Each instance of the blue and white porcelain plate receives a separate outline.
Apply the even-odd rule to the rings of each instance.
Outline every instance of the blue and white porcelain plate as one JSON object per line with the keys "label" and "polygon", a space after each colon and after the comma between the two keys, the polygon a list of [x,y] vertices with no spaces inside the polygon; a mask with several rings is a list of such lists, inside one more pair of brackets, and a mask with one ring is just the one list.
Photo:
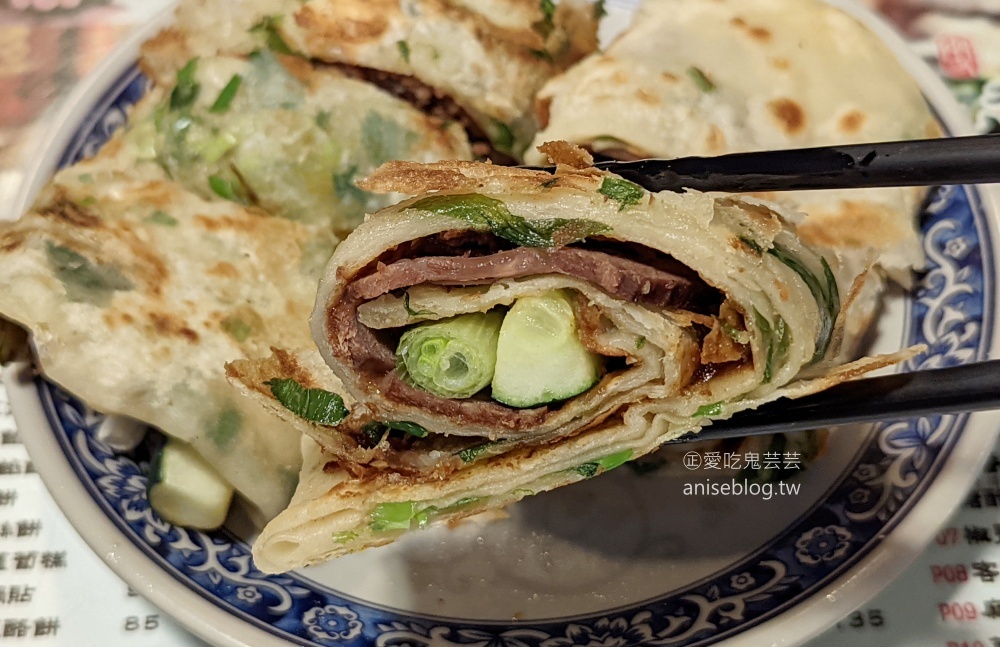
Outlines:
{"label": "blue and white porcelain plate", "polygon": [[[1000,421],[995,415],[941,416],[884,424],[864,430],[834,432],[823,456],[789,481],[743,495],[690,495],[691,490],[719,479],[707,467],[643,472],[624,469],[518,503],[505,520],[424,531],[397,543],[284,576],[266,576],[254,567],[246,539],[232,529],[208,534],[175,527],[159,519],[146,502],[146,464],[132,456],[117,454],[96,436],[102,418],[67,393],[22,368],[4,374],[18,423],[36,466],[57,501],[83,538],[131,585],[202,638],[219,645],[598,647],[801,643],[861,605],[907,566],[963,497],[995,441]],[[928,270],[913,293],[892,299],[879,323],[877,351],[924,342],[931,350],[906,370],[971,362],[991,357],[997,347],[995,319],[997,237],[992,196],[974,187],[953,187],[935,191],[922,219]],[[127,109],[142,96],[146,82],[134,65],[138,43],[156,30],[154,25],[137,36],[75,93],[37,163],[21,208],[57,167],[93,154],[126,119]],[[846,1],[836,2],[872,24],[918,80],[948,133],[968,134],[964,116],[944,87],[889,29]]]}

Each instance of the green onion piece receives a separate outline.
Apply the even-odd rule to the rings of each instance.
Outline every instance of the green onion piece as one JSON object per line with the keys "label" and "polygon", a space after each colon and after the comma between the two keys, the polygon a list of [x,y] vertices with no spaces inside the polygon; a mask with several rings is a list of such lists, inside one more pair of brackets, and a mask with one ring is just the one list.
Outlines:
{"label": "green onion piece", "polygon": [[720,401],[712,404],[704,405],[698,408],[693,417],[704,417],[717,416],[722,414],[723,405]]}
{"label": "green onion piece", "polygon": [[364,425],[361,429],[361,434],[357,439],[358,444],[365,449],[373,449],[379,445],[388,430],[387,426],[378,422],[371,422]]}
{"label": "green onion piece", "polygon": [[647,340],[644,336],[639,336],[636,340],[635,346],[636,350],[638,350],[642,349],[645,345]]}
{"label": "green onion piece", "polygon": [[554,63],[554,59],[551,53],[545,49],[529,49],[529,52],[536,58],[550,63]]}
{"label": "green onion piece", "polygon": [[787,249],[779,245],[775,244],[768,252],[799,275],[806,284],[818,305],[820,312],[821,326],[816,342],[816,348],[812,361],[816,362],[822,359],[828,349],[832,339],[833,328],[840,311],[840,302],[839,289],[831,268],[824,257],[820,259],[823,270],[823,277],[822,281],[795,256]]}
{"label": "green onion piece", "polygon": [[552,32],[555,26],[554,20],[556,8],[555,4],[553,0],[540,0],[539,6],[542,14],[542,19],[532,24],[532,28],[539,33],[542,37],[547,39]]}
{"label": "green onion piece", "polygon": [[349,414],[340,395],[320,389],[308,389],[292,379],[273,379],[264,383],[270,388],[274,397],[286,408],[298,416],[315,423],[327,426],[336,426]]}
{"label": "green onion piece", "polygon": [[238,435],[242,426],[242,415],[235,409],[226,409],[219,416],[215,422],[208,430],[207,435],[219,448],[224,449],[228,447]]}
{"label": "green onion piece", "polygon": [[216,175],[213,175],[208,178],[210,189],[217,195],[225,199],[236,202],[238,200],[233,183],[229,180]]}
{"label": "green onion piece", "polygon": [[426,528],[430,523],[433,517],[437,515],[441,510],[436,506],[430,506],[414,514],[414,518],[417,528],[422,529]]}
{"label": "green onion piece", "polygon": [[241,85],[242,79],[241,75],[235,74],[222,90],[213,104],[208,111],[214,113],[223,113],[228,110]]}
{"label": "green onion piece", "polygon": [[100,306],[107,305],[115,291],[131,291],[135,287],[121,272],[117,267],[96,263],[72,249],[46,240],[46,254],[48,263],[54,272],[55,277],[63,283],[70,301],[89,303]]}
{"label": "green onion piece", "polygon": [[701,91],[708,93],[714,92],[717,88],[717,87],[708,77],[703,71],[696,67],[690,67],[686,70],[688,75]]}
{"label": "green onion piece", "polygon": [[492,381],[496,364],[496,348],[503,317],[499,312],[471,313],[436,322],[419,325],[403,333],[397,349],[397,362],[410,381],[424,390],[444,398],[468,398],[484,388]]}
{"label": "green onion piece", "polygon": [[468,508],[486,500],[486,497],[476,496],[461,498],[454,503],[444,507],[430,506],[416,513],[413,517],[418,528],[422,529],[427,527],[436,517],[459,511]]}
{"label": "green onion piece", "polygon": [[473,462],[479,458],[481,454],[482,454],[497,444],[493,442],[487,442],[459,451],[457,454],[463,462],[468,463]]}
{"label": "green onion piece", "polygon": [[410,296],[409,291],[405,291],[403,299],[404,307],[408,315],[412,317],[417,317],[427,315],[432,315],[433,313],[428,310],[415,310],[411,307],[410,300]]}
{"label": "green onion piece", "polygon": [[617,178],[605,177],[598,192],[619,203],[620,207],[618,211],[622,211],[628,207],[638,204],[646,194],[645,190],[638,185],[629,181]]}
{"label": "green onion piece", "polygon": [[491,140],[498,150],[508,152],[512,152],[514,147],[516,138],[511,127],[505,123],[495,119],[491,121],[490,136]]}
{"label": "green onion piece", "polygon": [[597,461],[598,465],[605,471],[609,471],[618,467],[629,461],[633,455],[633,449],[626,449],[604,457]]}
{"label": "green onion piece", "polygon": [[612,228],[602,223],[590,220],[556,218],[552,219],[528,220],[511,213],[504,202],[479,194],[433,195],[414,202],[410,207],[465,221],[477,230],[485,230],[523,247],[554,247],[579,242],[589,237],[609,232]]}
{"label": "green onion piece", "polygon": [[412,422],[402,421],[387,421],[384,425],[390,429],[400,431],[415,437],[421,438],[428,435],[428,430],[420,425]]}
{"label": "green onion piece", "polygon": [[345,531],[341,532],[333,533],[332,538],[335,543],[339,544],[343,544],[348,543],[358,538],[358,534],[353,531]]}
{"label": "green onion piece", "polygon": [[598,0],[594,6],[594,19],[599,20],[607,15],[606,6],[606,0]]}
{"label": "green onion piece", "polygon": [[232,315],[222,320],[220,325],[225,332],[238,342],[242,343],[246,341],[253,332],[253,326],[238,315]]}
{"label": "green onion piece", "polygon": [[262,19],[249,30],[252,33],[260,35],[264,38],[267,48],[272,52],[285,55],[297,55],[284,40],[281,35],[278,28],[281,21],[281,16],[267,16]]}
{"label": "green onion piece", "polygon": [[408,530],[416,511],[414,502],[409,502],[384,503],[377,506],[370,515],[369,523],[371,530],[378,532],[397,530]]}
{"label": "green onion piece", "polygon": [[609,471],[618,467],[630,460],[633,454],[633,449],[628,449],[603,457],[597,460],[580,465],[572,470],[576,472],[585,478],[591,478],[601,471]]}
{"label": "green onion piece", "polygon": [[161,210],[155,210],[151,215],[144,219],[145,220],[151,223],[171,227],[178,225],[178,220]]}
{"label": "green onion piece", "polygon": [[748,237],[740,237],[739,240],[755,253],[760,256],[763,252],[763,249],[757,242],[752,239]]}
{"label": "green onion piece", "polygon": [[177,72],[177,80],[174,88],[171,93],[170,100],[170,108],[173,110],[179,110],[190,106],[198,97],[200,90],[200,85],[196,80],[195,76],[197,69],[198,58],[192,58],[186,65]]}
{"label": "green onion piece", "polygon": [[411,51],[408,42],[405,40],[398,40],[397,43],[397,47],[401,56],[405,62],[409,63]]}
{"label": "green onion piece", "polygon": [[550,26],[554,26],[554,19],[556,8],[555,4],[553,0],[540,0],[540,8],[543,14],[544,19]]}
{"label": "green onion piece", "polygon": [[214,164],[239,143],[236,137],[230,133],[223,133],[207,139],[199,146],[195,149],[202,157],[207,164]]}

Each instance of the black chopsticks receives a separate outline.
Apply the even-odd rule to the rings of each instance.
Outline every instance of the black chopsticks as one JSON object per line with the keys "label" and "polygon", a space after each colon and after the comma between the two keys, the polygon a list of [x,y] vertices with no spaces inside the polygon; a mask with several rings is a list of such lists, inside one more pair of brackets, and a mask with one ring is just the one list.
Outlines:
{"label": "black chopsticks", "polygon": [[896,420],[926,416],[962,413],[994,409],[1000,409],[1000,359],[984,362],[849,381],[816,394],[794,400],[782,399],[751,410],[738,413],[728,420],[714,422],[695,435],[684,437],[671,442],[676,443],[798,431],[858,423]]}
{"label": "black chopsticks", "polygon": [[667,160],[599,161],[596,166],[636,183],[651,191],[680,191],[686,188],[704,191],[750,192],[964,184],[1000,182],[1000,134],[963,137],[877,143],[732,154],[715,157],[690,157]]}

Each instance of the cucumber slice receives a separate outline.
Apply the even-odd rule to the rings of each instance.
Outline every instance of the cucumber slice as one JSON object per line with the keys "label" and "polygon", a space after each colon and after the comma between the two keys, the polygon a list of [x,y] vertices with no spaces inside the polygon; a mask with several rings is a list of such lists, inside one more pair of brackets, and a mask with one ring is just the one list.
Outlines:
{"label": "cucumber slice", "polygon": [[555,291],[545,295],[519,299],[508,312],[500,329],[497,351],[497,360],[492,386],[492,395],[495,400],[513,407],[524,408],[567,399],[589,389],[600,377],[602,365],[600,356],[588,351],[579,340],[574,312],[569,295],[562,291]]}
{"label": "cucumber slice", "polygon": [[147,491],[149,503],[161,518],[175,525],[202,530],[210,530],[220,527],[226,518],[233,495],[233,489],[195,450],[185,443],[170,439],[152,461]]}

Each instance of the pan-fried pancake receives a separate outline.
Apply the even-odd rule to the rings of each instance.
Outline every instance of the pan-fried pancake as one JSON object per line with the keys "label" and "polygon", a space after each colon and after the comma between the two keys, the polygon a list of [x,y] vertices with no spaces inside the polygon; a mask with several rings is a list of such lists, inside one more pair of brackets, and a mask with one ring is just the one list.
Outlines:
{"label": "pan-fried pancake", "polygon": [[[313,337],[328,371],[314,351],[276,351],[270,359],[232,362],[228,374],[242,391],[318,442],[326,457],[305,466],[299,493],[289,509],[267,527],[255,547],[256,564],[264,570],[282,570],[387,542],[412,529],[506,505],[522,497],[580,480],[648,454],[666,441],[779,397],[800,397],[913,355],[911,350],[837,367],[838,344],[863,280],[799,241],[787,214],[774,204],[718,194],[651,194],[615,176],[591,168],[564,166],[555,174],[456,161],[423,165],[398,162],[385,165],[363,183],[366,188],[418,195],[372,216],[339,246],[326,270],[312,318]],[[555,293],[572,302],[578,340],[603,366],[596,383],[582,391],[535,406],[509,405],[496,381],[470,396],[441,394],[415,380],[399,349],[410,330],[476,313],[500,312],[505,324],[521,303]],[[318,421],[281,392],[285,388],[304,389],[307,402],[343,395],[350,414],[338,421]],[[526,346],[521,352],[538,354],[522,378],[529,382],[556,358],[556,346]],[[563,146],[557,156],[581,166],[586,156]]]}
{"label": "pan-fried pancake", "polygon": [[[914,81],[881,40],[852,17],[818,0],[648,0],[638,9],[629,28],[601,53],[594,55],[547,84],[538,95],[537,109],[543,126],[534,144],[562,138],[615,158],[709,156],[735,152],[933,137],[941,132]],[[774,194],[767,197],[808,215],[798,230],[804,241],[854,255],[857,266],[865,265],[867,249],[876,249],[878,265],[903,285],[911,284],[910,271],[923,263],[914,217],[926,191],[918,187],[841,191],[815,191]],[[529,164],[543,161],[543,155],[528,151]]]}
{"label": "pan-fried pancake", "polygon": [[[596,27],[602,12],[600,3],[566,0],[557,4],[542,0],[351,0],[274,1],[181,3],[176,30],[167,30],[159,40],[164,48],[179,52],[158,74],[168,76],[191,56],[209,56],[224,52],[244,55],[263,46],[329,64],[354,77],[369,82],[403,98],[429,114],[461,124],[476,144],[475,153],[507,160],[520,156],[538,128],[531,113],[535,94],[545,81],[597,48]],[[225,16],[221,29],[217,16]]]}

